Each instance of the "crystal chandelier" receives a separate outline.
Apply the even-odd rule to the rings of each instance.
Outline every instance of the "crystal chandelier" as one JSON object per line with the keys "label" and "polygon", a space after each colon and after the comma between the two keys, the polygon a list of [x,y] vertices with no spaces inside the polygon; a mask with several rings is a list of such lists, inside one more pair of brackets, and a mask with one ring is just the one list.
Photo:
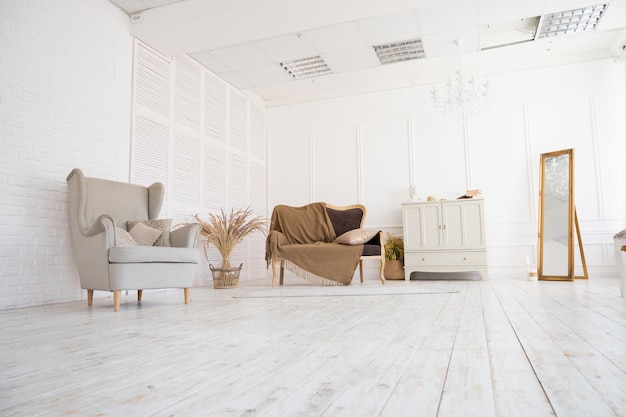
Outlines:
{"label": "crystal chandelier", "polygon": [[[478,114],[488,103],[490,98],[488,81],[482,83],[478,82],[474,79],[473,75],[468,78],[462,75],[460,61],[460,51],[458,51],[458,70],[450,76],[444,90],[439,92],[434,85],[431,95],[432,100],[435,106],[445,117],[459,121],[463,121]],[[460,49],[461,40],[456,40],[457,49]]]}

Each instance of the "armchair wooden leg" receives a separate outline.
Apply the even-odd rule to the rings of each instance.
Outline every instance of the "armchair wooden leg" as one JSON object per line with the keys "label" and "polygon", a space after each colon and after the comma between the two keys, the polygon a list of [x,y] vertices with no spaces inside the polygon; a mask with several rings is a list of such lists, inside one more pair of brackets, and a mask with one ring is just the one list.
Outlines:
{"label": "armchair wooden leg", "polygon": [[185,304],[189,304],[190,298],[190,288],[184,288],[184,300]]}
{"label": "armchair wooden leg", "polygon": [[386,280],[384,276],[384,267],[385,265],[384,260],[381,260],[381,264],[380,273],[382,285],[384,285]]}
{"label": "armchair wooden leg", "polygon": [[93,298],[94,290],[87,290],[87,298],[88,306],[92,306],[93,300]]}
{"label": "armchair wooden leg", "polygon": [[119,310],[120,302],[121,290],[115,290],[114,292],[113,290],[114,300],[114,312],[118,312]]}
{"label": "armchair wooden leg", "polygon": [[138,303],[141,303],[142,299],[143,290],[138,290],[137,297]]}
{"label": "armchair wooden leg", "polygon": [[359,260],[359,264],[360,280],[361,283],[364,283],[363,263],[363,259]]}
{"label": "armchair wooden leg", "polygon": [[281,261],[280,264],[280,277],[279,284],[282,285],[283,285],[284,279],[284,261]]}

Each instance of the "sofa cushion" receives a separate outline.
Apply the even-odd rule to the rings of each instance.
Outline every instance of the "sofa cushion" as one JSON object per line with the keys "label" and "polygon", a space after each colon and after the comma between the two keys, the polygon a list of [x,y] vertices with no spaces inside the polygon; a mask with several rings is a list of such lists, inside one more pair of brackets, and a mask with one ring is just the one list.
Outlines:
{"label": "sofa cushion", "polygon": [[337,243],[351,245],[363,245],[374,237],[378,232],[378,230],[370,229],[364,229],[359,228],[350,230],[337,237],[334,242]]}
{"label": "sofa cushion", "polygon": [[380,245],[370,244],[365,244],[363,247],[363,251],[362,256],[380,256],[381,254],[381,247]]}
{"label": "sofa cushion", "polygon": [[327,207],[326,206],[326,211],[331,222],[336,236],[340,236],[346,232],[351,230],[360,228],[363,215],[362,209],[356,208],[345,210],[337,210]]}
{"label": "sofa cushion", "polygon": [[128,221],[128,230],[130,231],[137,223],[141,223],[149,227],[160,230],[162,233],[154,243],[154,247],[155,246],[171,247],[170,234],[172,219],[156,219],[154,220],[132,221]]}
{"label": "sofa cushion", "polygon": [[114,247],[109,249],[109,262],[114,263],[142,263],[153,262],[176,263],[198,263],[199,255],[199,251],[193,248],[160,247],[152,246],[138,246],[134,247]]}

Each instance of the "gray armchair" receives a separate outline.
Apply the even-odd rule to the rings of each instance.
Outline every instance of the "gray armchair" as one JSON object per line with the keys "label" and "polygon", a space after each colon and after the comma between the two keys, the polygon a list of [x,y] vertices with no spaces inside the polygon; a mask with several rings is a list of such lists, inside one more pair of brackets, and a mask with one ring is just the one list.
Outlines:
{"label": "gray armchair", "polygon": [[142,289],[183,288],[185,304],[189,303],[189,290],[192,285],[199,258],[199,250],[195,247],[200,229],[200,224],[190,224],[164,233],[169,233],[170,246],[121,246],[122,238],[126,233],[127,222],[153,220],[158,218],[163,203],[164,188],[161,183],[155,183],[148,187],[107,180],[85,177],[81,169],[73,169],[67,177],[69,214],[73,251],[77,263],[81,286],[88,293],[88,306],[92,305],[94,290],[112,291],[114,295],[114,312],[119,310],[121,290],[138,290],[138,302],[141,302]]}

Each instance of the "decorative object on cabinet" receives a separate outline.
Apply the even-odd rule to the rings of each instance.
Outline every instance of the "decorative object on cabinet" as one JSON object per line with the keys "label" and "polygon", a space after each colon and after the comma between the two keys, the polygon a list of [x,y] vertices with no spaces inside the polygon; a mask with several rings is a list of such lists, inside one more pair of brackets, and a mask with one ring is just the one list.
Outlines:
{"label": "decorative object on cabinet", "polygon": [[254,216],[251,208],[234,210],[233,208],[228,215],[222,208],[219,214],[209,213],[208,220],[204,220],[197,213],[194,218],[201,227],[200,233],[204,237],[203,246],[205,257],[209,263],[208,245],[212,244],[216,247],[222,257],[222,262],[218,269],[209,264],[213,278],[214,288],[237,288],[239,281],[239,275],[243,264],[236,268],[232,268],[230,262],[230,256],[237,245],[242,242],[244,238],[254,232],[265,232],[267,228],[267,220],[260,216]]}
{"label": "decorative object on cabinet", "polygon": [[276,280],[276,263],[280,264],[280,277],[279,284],[283,285],[285,267],[298,276],[316,284],[327,285],[350,285],[357,264],[360,269],[360,281],[364,281],[362,261],[366,259],[376,259],[381,261],[380,271],[381,281],[385,283],[384,270],[385,261],[382,246],[382,231],[362,228],[366,215],[365,206],[358,204],[342,207],[320,202],[298,207],[277,204],[273,211],[266,246],[266,263],[272,266],[272,287]]}
{"label": "decorative object on cabinet", "polygon": [[409,280],[413,272],[479,272],[483,278],[487,278],[487,265],[484,223],[484,199],[466,199],[424,202],[416,202],[402,204],[404,241],[404,259],[405,279]]}
{"label": "decorative object on cabinet", "polygon": [[404,279],[404,265],[403,261],[404,253],[404,243],[401,237],[399,237],[389,232],[385,233],[384,254],[385,252],[385,262],[384,273],[385,279],[395,280],[400,279]]}
{"label": "decorative object on cabinet", "polygon": [[[574,149],[567,149],[558,151],[540,154],[539,214],[538,249],[538,266],[537,271],[539,280],[573,281],[575,278],[588,279],[587,269],[577,215],[574,203]],[[574,228],[578,239],[578,244],[583,270],[583,276],[575,276],[574,265]]]}
{"label": "decorative object on cabinet", "polygon": [[[73,250],[77,264],[81,287],[87,290],[88,305],[92,306],[94,290],[113,291],[115,313],[119,310],[121,290],[138,290],[137,298],[140,303],[144,289],[183,288],[185,304],[189,302],[190,290],[197,267],[200,252],[195,247],[200,229],[198,224],[191,224],[169,231],[170,220],[157,221],[163,203],[164,187],[162,183],[154,183],[148,187],[101,179],[86,177],[80,169],[73,169],[67,177],[69,218]],[[167,241],[160,246],[155,243],[165,233],[145,224],[167,226]],[[124,231],[128,223],[142,221],[139,230]],[[137,239],[146,245],[139,247]],[[146,234],[151,234],[153,238],[147,238]]]}

